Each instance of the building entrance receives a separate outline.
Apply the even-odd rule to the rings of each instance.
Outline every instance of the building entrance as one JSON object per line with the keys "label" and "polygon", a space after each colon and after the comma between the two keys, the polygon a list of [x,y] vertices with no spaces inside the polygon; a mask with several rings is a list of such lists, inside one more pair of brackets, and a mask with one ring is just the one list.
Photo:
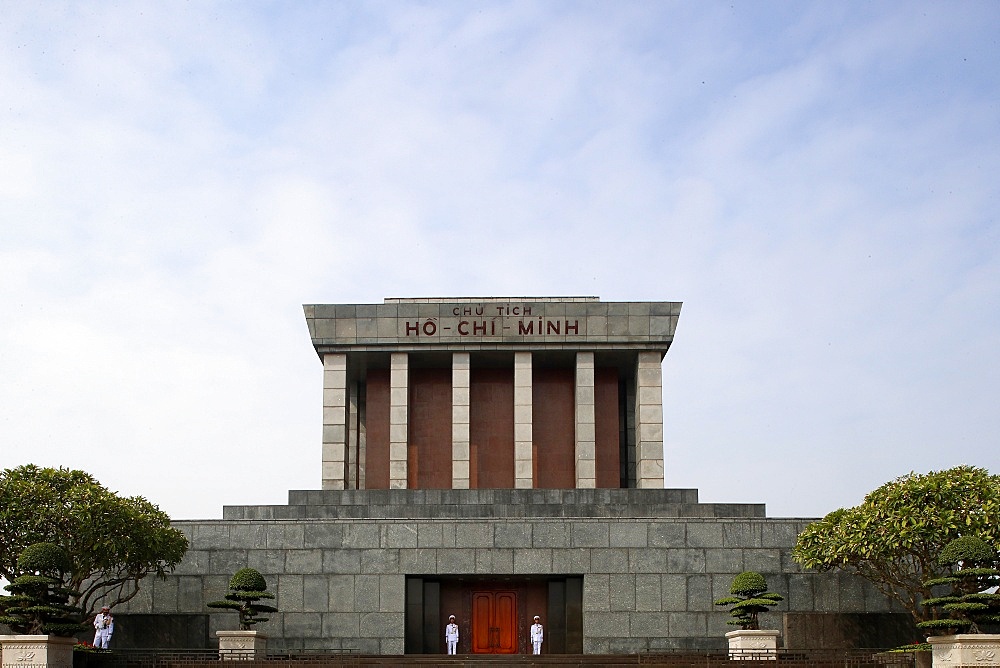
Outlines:
{"label": "building entrance", "polygon": [[520,575],[489,576],[477,575],[434,576],[410,575],[406,579],[405,653],[410,654],[432,654],[445,652],[444,631],[449,616],[455,615],[460,631],[458,654],[527,654],[531,652],[530,627],[533,616],[539,615],[545,627],[545,642],[542,653],[583,653],[583,624],[582,607],[583,577],[578,575]]}
{"label": "building entrance", "polygon": [[518,648],[517,619],[517,595],[515,591],[480,591],[472,592],[471,639],[472,653],[501,654],[517,653]]}

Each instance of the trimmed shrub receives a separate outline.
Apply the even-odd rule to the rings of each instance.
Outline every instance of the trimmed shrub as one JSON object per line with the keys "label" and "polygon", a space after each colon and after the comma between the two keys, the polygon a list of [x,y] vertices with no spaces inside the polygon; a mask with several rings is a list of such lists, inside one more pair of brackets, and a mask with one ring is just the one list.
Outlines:
{"label": "trimmed shrub", "polygon": [[784,598],[780,595],[768,592],[766,581],[763,575],[757,572],[749,571],[738,574],[734,577],[730,590],[732,596],[723,598],[713,602],[717,605],[729,605],[732,619],[726,622],[731,625],[736,625],[745,630],[759,630],[759,613],[766,612]]}
{"label": "trimmed shrub", "polygon": [[925,581],[924,585],[929,588],[947,586],[950,590],[947,594],[922,600],[923,606],[943,611],[947,616],[918,623],[917,627],[943,633],[980,633],[979,624],[1000,624],[1000,596],[995,589],[1000,583],[1000,556],[993,547],[977,536],[963,536],[950,542],[942,549],[938,558],[939,563],[949,567],[951,572],[947,575]]}
{"label": "trimmed shrub", "polygon": [[257,602],[263,599],[275,599],[274,595],[266,591],[267,587],[266,580],[257,570],[250,568],[243,568],[236,572],[232,577],[229,584],[230,592],[226,595],[225,600],[211,602],[206,605],[211,608],[235,610],[239,615],[240,630],[252,630],[253,626],[259,623],[269,621],[264,617],[259,617],[260,613],[277,611],[277,607]]}
{"label": "trimmed shrub", "polygon": [[18,557],[17,564],[18,575],[5,587],[12,595],[0,597],[0,621],[19,634],[50,634],[60,636],[70,636],[88,627],[73,620],[81,613],[81,609],[68,603],[71,597],[79,594],[65,585],[65,580],[72,567],[72,562],[66,549],[52,543],[35,543],[25,548]]}

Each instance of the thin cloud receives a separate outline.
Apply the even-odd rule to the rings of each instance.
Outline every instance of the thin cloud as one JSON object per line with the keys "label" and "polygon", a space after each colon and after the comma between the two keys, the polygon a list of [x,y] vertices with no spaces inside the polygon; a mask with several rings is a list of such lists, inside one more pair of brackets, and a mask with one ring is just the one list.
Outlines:
{"label": "thin cloud", "polygon": [[283,503],[288,489],[319,486],[321,366],[309,343],[301,303],[379,302],[385,296],[541,294],[596,294],[607,300],[659,299],[685,301],[675,342],[663,365],[667,486],[700,488],[703,501],[766,502],[772,514],[812,516],[858,502],[865,492],[897,474],[970,462],[996,470],[999,280],[998,206],[997,9],[994,5],[656,4],[599,5],[516,3],[408,5],[43,5],[14,2],[0,25],[0,448],[0,467],[32,462],[85,468],[114,489],[147,496],[176,517],[219,517],[222,504]]}

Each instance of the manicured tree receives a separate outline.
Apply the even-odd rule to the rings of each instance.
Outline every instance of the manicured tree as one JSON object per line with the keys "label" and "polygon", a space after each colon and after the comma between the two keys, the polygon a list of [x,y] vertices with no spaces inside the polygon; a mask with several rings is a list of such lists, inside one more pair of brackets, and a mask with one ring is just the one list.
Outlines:
{"label": "manicured tree", "polygon": [[17,575],[17,556],[29,545],[42,542],[58,543],[69,552],[71,564],[65,582],[72,591],[69,601],[81,609],[77,622],[94,616],[100,605],[116,606],[133,598],[139,591],[140,581],[148,575],[163,576],[174,569],[187,550],[188,542],[184,534],[170,526],[170,518],[143,497],[121,497],[107,489],[86,472],[64,468],[44,468],[33,465],[25,465],[0,471],[0,576],[12,582]]}
{"label": "manicured tree", "polygon": [[259,612],[276,612],[277,608],[271,605],[258,603],[261,599],[275,599],[274,595],[266,591],[267,587],[265,579],[257,570],[250,568],[244,568],[237,571],[232,577],[229,585],[230,591],[223,600],[207,603],[208,608],[231,609],[239,613],[240,630],[246,631],[251,630],[255,624],[268,621],[268,618],[258,617]]}
{"label": "manicured tree", "polygon": [[59,636],[70,636],[86,627],[74,620],[79,617],[80,609],[69,603],[70,598],[79,593],[64,585],[72,564],[66,549],[51,543],[37,543],[24,548],[17,561],[18,574],[5,588],[11,592],[10,596],[0,597],[0,623],[4,623],[17,633],[30,635],[49,634]]}
{"label": "manicured tree", "polygon": [[911,473],[885,484],[868,494],[859,506],[836,510],[805,528],[799,535],[792,556],[801,565],[821,571],[842,570],[855,573],[866,579],[885,596],[900,603],[919,622],[940,616],[941,609],[922,606],[922,599],[932,598],[932,591],[924,583],[946,574],[947,568],[938,563],[937,557],[948,543],[963,535],[976,535],[996,546],[1000,540],[1000,476],[992,475],[985,469],[965,465],[925,474]]}
{"label": "manicured tree", "polygon": [[714,604],[731,606],[730,611],[732,618],[727,624],[740,626],[742,630],[759,630],[758,613],[766,612],[784,598],[780,594],[767,592],[767,584],[763,575],[757,572],[748,571],[739,574],[734,577],[730,590],[731,596],[716,600]]}
{"label": "manicured tree", "polygon": [[949,585],[952,591],[947,595],[924,599],[923,605],[944,610],[950,617],[929,620],[918,623],[918,627],[950,633],[963,632],[980,634],[979,623],[1000,623],[1000,594],[996,593],[996,588],[1000,583],[1000,559],[996,550],[977,536],[965,536],[954,540],[943,549],[938,560],[940,564],[951,569],[949,574],[926,581],[925,586],[930,588],[942,585]]}

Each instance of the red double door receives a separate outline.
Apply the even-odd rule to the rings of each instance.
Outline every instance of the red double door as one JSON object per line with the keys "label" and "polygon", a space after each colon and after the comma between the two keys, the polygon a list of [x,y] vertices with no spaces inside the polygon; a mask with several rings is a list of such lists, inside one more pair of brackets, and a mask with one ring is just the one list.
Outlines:
{"label": "red double door", "polygon": [[475,591],[472,596],[471,645],[473,653],[510,654],[518,652],[517,595],[515,591],[503,590]]}

